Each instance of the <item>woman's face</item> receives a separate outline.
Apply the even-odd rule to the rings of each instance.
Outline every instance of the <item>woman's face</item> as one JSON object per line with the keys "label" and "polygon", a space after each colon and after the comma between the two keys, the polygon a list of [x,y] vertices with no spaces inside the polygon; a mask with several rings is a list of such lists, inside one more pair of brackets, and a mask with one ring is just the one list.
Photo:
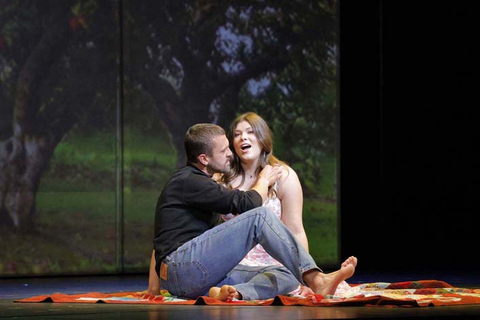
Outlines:
{"label": "woman's face", "polygon": [[255,161],[259,159],[262,149],[260,143],[255,135],[251,126],[247,121],[243,121],[238,123],[233,134],[233,144],[235,153],[239,156],[241,162]]}

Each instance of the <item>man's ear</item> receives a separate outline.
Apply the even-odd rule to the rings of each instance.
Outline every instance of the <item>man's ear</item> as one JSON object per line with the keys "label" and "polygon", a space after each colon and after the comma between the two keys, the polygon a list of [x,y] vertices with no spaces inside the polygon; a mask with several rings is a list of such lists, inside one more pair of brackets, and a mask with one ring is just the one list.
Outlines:
{"label": "man's ear", "polygon": [[209,162],[208,159],[207,155],[203,154],[200,154],[197,159],[198,159],[198,160],[202,165],[207,166]]}

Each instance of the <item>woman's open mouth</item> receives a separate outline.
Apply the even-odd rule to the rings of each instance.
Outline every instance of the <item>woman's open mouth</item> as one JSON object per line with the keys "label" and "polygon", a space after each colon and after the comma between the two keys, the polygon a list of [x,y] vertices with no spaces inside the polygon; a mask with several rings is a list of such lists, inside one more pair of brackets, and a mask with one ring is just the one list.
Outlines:
{"label": "woman's open mouth", "polygon": [[240,147],[243,152],[244,152],[248,151],[251,147],[251,145],[249,144],[242,144]]}

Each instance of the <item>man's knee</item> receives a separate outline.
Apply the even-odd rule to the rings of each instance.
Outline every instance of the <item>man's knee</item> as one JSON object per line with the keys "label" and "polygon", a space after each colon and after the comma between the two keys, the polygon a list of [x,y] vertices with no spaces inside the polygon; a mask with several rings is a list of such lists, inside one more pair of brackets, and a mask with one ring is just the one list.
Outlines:
{"label": "man's knee", "polygon": [[260,215],[264,217],[270,216],[274,216],[275,215],[271,209],[265,206],[261,206],[248,211],[244,213],[244,215],[247,214],[256,215]]}

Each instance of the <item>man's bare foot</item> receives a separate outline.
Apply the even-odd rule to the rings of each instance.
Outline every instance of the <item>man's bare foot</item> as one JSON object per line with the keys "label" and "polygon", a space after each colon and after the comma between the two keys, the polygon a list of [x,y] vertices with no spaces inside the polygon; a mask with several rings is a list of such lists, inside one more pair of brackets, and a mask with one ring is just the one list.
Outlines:
{"label": "man's bare foot", "polygon": [[224,285],[220,288],[218,287],[214,287],[210,288],[209,293],[209,297],[214,298],[221,301],[229,301],[234,299],[241,299],[241,296],[233,286],[229,285]]}
{"label": "man's bare foot", "polygon": [[353,265],[354,269],[356,267],[357,263],[357,258],[355,256],[351,256],[345,260],[342,264],[341,266],[342,268],[347,266],[348,265]]}
{"label": "man's bare foot", "polygon": [[356,258],[347,263],[343,262],[341,269],[331,273],[325,274],[316,270],[307,271],[304,275],[304,279],[307,285],[312,289],[314,293],[319,294],[328,294],[333,295],[341,282],[349,278],[354,274],[355,270],[356,262]]}

